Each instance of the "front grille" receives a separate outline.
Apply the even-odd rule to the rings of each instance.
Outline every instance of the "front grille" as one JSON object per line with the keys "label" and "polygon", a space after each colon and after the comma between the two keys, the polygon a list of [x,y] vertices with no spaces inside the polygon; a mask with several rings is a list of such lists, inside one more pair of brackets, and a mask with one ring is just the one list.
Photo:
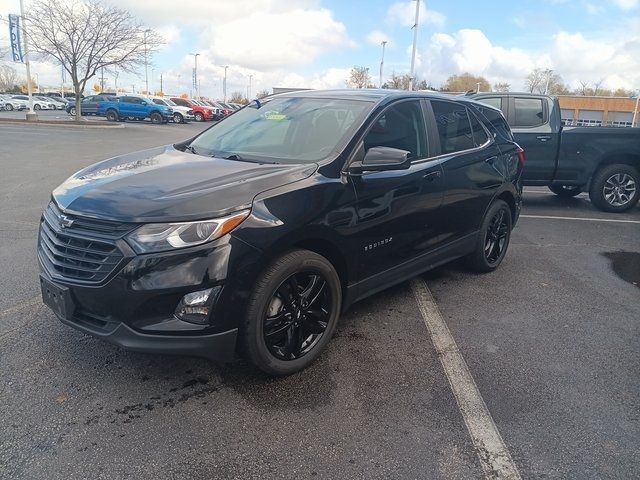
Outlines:
{"label": "front grille", "polygon": [[116,241],[134,228],[133,224],[128,224],[87,218],[62,213],[52,201],[45,211],[41,222],[39,242],[39,256],[44,266],[52,277],[72,280],[87,283],[99,283],[109,275],[123,259],[123,254],[116,245]]}

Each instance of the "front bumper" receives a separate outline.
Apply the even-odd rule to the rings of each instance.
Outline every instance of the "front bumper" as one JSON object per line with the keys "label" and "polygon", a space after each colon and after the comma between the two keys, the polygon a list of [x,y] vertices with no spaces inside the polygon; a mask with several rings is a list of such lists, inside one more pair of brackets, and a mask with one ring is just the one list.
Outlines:
{"label": "front bumper", "polygon": [[[64,324],[100,339],[132,351],[202,357],[218,361],[233,360],[236,348],[237,329],[255,273],[254,268],[258,263],[260,252],[234,237],[228,235],[208,245],[175,251],[146,255],[136,255],[121,239],[117,242],[124,256],[113,272],[97,284],[67,279],[52,269],[52,265],[44,254],[42,240],[39,240],[38,260],[40,265],[43,300]],[[175,309],[185,294],[201,290],[213,287],[208,323],[203,325],[183,321],[174,316]],[[51,299],[51,294],[63,298],[64,307],[58,309]]]}

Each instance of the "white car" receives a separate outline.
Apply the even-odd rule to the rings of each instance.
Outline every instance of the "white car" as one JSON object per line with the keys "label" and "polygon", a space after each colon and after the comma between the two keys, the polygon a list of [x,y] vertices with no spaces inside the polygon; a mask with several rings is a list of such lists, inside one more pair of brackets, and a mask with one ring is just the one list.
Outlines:
{"label": "white car", "polygon": [[60,110],[64,110],[66,106],[66,102],[62,102],[56,99],[50,97],[44,96],[38,96],[33,98],[36,99],[46,102],[55,107],[55,109]]}
{"label": "white car", "polygon": [[[33,98],[33,110],[55,110],[56,108],[52,102],[48,100],[42,101],[44,100],[39,100],[36,96],[32,96]],[[15,95],[11,98],[19,100],[24,101],[29,105],[29,97],[25,95]]]}
{"label": "white car", "polygon": [[21,100],[11,98],[9,95],[0,95],[0,105],[3,105],[6,111],[11,111],[15,110],[19,111],[28,109],[27,103]]}
{"label": "white car", "polygon": [[173,114],[172,119],[174,123],[186,123],[186,121],[194,120],[194,115],[193,111],[188,107],[178,105],[174,102],[168,98],[162,97],[149,97],[151,101],[156,104],[165,106],[169,107],[173,110]]}

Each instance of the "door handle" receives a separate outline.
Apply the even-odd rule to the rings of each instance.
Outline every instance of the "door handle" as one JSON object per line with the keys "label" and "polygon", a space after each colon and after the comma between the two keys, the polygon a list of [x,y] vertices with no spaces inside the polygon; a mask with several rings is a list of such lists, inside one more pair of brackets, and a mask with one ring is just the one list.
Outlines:
{"label": "door handle", "polygon": [[536,137],[539,141],[543,142],[546,142],[551,139],[551,136],[538,136]]}
{"label": "door handle", "polygon": [[441,174],[441,172],[439,171],[432,171],[423,175],[423,179],[425,179],[430,182],[434,181],[435,179],[440,178]]}

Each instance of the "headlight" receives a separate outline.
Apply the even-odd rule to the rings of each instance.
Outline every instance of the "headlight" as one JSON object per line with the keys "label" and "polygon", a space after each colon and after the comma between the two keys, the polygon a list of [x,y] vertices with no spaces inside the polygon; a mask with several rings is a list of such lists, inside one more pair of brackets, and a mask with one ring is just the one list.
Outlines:
{"label": "headlight", "polygon": [[127,236],[127,240],[137,253],[150,253],[194,246],[215,240],[230,232],[246,219],[249,214],[249,209],[220,218],[194,222],[147,224],[139,228]]}

